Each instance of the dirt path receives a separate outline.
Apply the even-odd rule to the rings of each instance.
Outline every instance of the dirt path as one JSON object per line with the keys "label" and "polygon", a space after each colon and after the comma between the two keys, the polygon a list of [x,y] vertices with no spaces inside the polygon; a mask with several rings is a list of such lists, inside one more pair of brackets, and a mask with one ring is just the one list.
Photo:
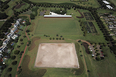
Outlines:
{"label": "dirt path", "polygon": [[[85,40],[81,40],[83,42],[85,42],[89,45],[92,45],[90,43]],[[75,40],[78,41],[81,39],[77,39],[79,40]]]}
{"label": "dirt path", "polygon": [[[18,72],[19,68],[18,68],[21,64],[25,53],[27,48],[27,44],[24,50],[24,53],[23,53],[18,66],[17,69]],[[29,42],[29,38],[26,32],[25,33],[27,37]],[[27,30],[27,27],[29,26],[27,26],[25,30]],[[17,75],[14,77],[18,77],[18,75]],[[28,45],[28,42],[27,43]]]}
{"label": "dirt path", "polygon": [[89,77],[87,71],[87,67],[85,59],[83,52],[84,52],[80,44],[79,44],[81,48],[83,57],[84,64],[85,66],[87,77]]}
{"label": "dirt path", "polygon": [[[28,36],[26,31],[25,32],[26,36],[28,38],[28,42],[30,40]],[[26,27],[25,31],[26,30],[27,30],[28,26]]]}

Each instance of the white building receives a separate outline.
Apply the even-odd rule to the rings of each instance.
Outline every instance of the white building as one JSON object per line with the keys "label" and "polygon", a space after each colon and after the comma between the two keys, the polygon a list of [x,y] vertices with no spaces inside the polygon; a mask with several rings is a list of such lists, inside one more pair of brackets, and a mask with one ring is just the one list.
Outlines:
{"label": "white building", "polygon": [[7,35],[7,39],[10,39],[14,33],[10,33]]}
{"label": "white building", "polygon": [[106,4],[111,4],[109,2],[104,0],[103,2]]}
{"label": "white building", "polygon": [[11,33],[14,33],[17,29],[17,27],[15,27],[11,29]]}
{"label": "white building", "polygon": [[6,39],[3,41],[3,45],[7,45],[10,40],[11,39]]}
{"label": "white building", "polygon": [[1,46],[0,49],[0,53],[2,53],[6,47],[7,46]]}
{"label": "white building", "polygon": [[44,18],[72,18],[72,15],[67,15],[65,14],[63,15],[52,12],[51,11],[49,15],[44,15]]}
{"label": "white building", "polygon": [[109,9],[113,9],[114,8],[109,5],[107,5],[105,6]]}
{"label": "white building", "polygon": [[20,24],[21,19],[17,19],[16,22],[17,25],[21,25]]}
{"label": "white building", "polygon": [[14,40],[19,36],[15,35],[11,37],[13,38],[11,39],[15,39]]}
{"label": "white building", "polygon": [[15,22],[14,27],[18,27],[18,23],[17,25]]}

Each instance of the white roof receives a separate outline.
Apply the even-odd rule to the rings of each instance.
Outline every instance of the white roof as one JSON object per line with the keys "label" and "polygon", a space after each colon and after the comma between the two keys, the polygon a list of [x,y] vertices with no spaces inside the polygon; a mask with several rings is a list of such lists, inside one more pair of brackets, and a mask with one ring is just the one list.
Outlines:
{"label": "white roof", "polygon": [[14,39],[15,39],[19,36],[15,35],[11,38]]}
{"label": "white roof", "polygon": [[44,17],[72,17],[72,15],[44,15]]}
{"label": "white roof", "polygon": [[44,17],[72,17],[72,15],[67,15],[65,14],[63,15],[52,12],[50,12],[50,15],[44,15]]}
{"label": "white roof", "polygon": [[102,1],[106,4],[111,4],[107,1]]}
{"label": "white roof", "polygon": [[114,8],[109,5],[106,5],[106,7],[110,8],[108,9],[112,9]]}

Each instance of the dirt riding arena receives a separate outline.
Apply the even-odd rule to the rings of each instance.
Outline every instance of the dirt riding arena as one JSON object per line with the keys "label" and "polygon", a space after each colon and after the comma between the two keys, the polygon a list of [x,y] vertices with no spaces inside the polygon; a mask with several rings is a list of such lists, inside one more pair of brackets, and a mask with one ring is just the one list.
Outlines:
{"label": "dirt riding arena", "polygon": [[75,45],[74,43],[43,43],[39,44],[39,46],[37,55],[35,63],[35,67],[51,67],[66,68],[79,68],[79,64],[78,59],[76,52]]}

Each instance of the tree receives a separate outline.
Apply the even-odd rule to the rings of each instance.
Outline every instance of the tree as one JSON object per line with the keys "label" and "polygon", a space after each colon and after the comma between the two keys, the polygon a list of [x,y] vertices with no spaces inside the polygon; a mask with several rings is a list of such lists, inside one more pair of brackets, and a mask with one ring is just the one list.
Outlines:
{"label": "tree", "polygon": [[23,39],[20,39],[20,41],[23,41]]}
{"label": "tree", "polygon": [[19,44],[17,47],[18,48],[20,48]]}
{"label": "tree", "polygon": [[31,24],[28,19],[26,22],[26,25],[30,25]]}
{"label": "tree", "polygon": [[12,74],[9,74],[8,77],[12,77]]}
{"label": "tree", "polygon": [[13,60],[17,57],[15,56],[11,56],[11,60],[12,58]]}
{"label": "tree", "polygon": [[9,16],[5,14],[7,13],[1,13],[0,11],[0,19],[4,19],[8,17]]}
{"label": "tree", "polygon": [[101,58],[97,56],[96,59],[98,62],[99,60],[100,62]]}
{"label": "tree", "polygon": [[14,53],[14,54],[18,55],[20,51],[19,50],[15,50]]}
{"label": "tree", "polygon": [[31,13],[30,16],[31,19],[35,19],[35,15]]}
{"label": "tree", "polygon": [[6,70],[9,72],[13,71],[12,70],[12,68],[11,67]]}
{"label": "tree", "polygon": [[58,37],[58,33],[56,36]]}
{"label": "tree", "polygon": [[16,65],[17,63],[17,61],[14,61],[13,60],[12,65]]}
{"label": "tree", "polygon": [[64,38],[61,39],[64,40]]}
{"label": "tree", "polygon": [[31,31],[30,30],[26,30],[27,33]]}
{"label": "tree", "polygon": [[53,38],[48,38],[51,40]]}

